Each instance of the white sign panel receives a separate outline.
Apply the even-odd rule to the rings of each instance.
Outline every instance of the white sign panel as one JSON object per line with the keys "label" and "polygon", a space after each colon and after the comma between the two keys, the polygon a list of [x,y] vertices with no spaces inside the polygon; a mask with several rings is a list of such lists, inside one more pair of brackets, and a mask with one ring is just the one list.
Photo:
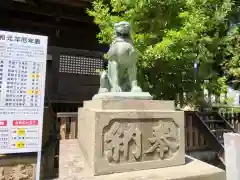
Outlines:
{"label": "white sign panel", "polygon": [[38,152],[41,151],[43,116],[44,102],[45,80],[47,49],[47,37],[43,36],[9,32],[4,31],[0,31],[0,154],[5,153]]}

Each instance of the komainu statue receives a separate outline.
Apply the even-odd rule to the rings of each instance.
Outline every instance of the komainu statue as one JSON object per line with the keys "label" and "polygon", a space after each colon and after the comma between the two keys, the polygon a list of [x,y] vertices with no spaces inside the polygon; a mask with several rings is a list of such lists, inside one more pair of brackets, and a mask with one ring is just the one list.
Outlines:
{"label": "komainu statue", "polygon": [[108,60],[108,65],[107,70],[103,71],[100,77],[100,84],[99,93],[110,92],[142,92],[142,89],[138,86],[137,81],[137,69],[136,65],[137,61],[137,54],[133,46],[133,42],[131,38],[131,25],[127,22],[119,22],[114,25],[115,34],[115,38],[111,45],[109,50],[107,54]]}

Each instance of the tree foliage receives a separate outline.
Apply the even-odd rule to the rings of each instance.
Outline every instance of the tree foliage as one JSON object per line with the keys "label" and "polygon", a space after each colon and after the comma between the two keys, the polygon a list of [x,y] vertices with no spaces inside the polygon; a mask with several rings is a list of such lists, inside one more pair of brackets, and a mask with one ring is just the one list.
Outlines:
{"label": "tree foliage", "polygon": [[226,77],[228,77],[229,83],[234,89],[240,89],[240,29],[238,28],[234,28],[230,35],[226,37],[226,43],[228,43],[228,44],[225,49],[224,53],[225,57],[225,59],[223,62],[222,66],[225,73]]}
{"label": "tree foliage", "polygon": [[[88,9],[88,14],[94,18],[94,22],[99,26],[100,32],[97,36],[100,43],[110,44],[114,36],[113,29],[114,23],[124,20],[129,22],[132,26],[132,35],[136,49],[140,55],[138,64],[139,70],[138,74],[141,85],[144,90],[148,91],[157,98],[166,99],[175,99],[177,93],[187,92],[192,93],[199,91],[204,84],[203,80],[208,79],[212,80],[209,87],[214,93],[219,93],[225,90],[225,82],[226,78],[221,75],[221,65],[227,55],[222,51],[226,49],[226,36],[228,29],[228,16],[231,11],[233,4],[232,0],[94,0],[92,9]],[[194,80],[194,62],[200,63],[196,84]]]}
{"label": "tree foliage", "polygon": [[224,72],[224,74],[227,78],[228,80],[228,84],[234,89],[240,90],[240,2],[236,0],[235,2],[234,0],[234,5],[230,14],[229,15],[229,32],[228,36],[226,36],[224,40],[226,45],[222,52],[224,56],[224,60],[222,64],[222,68]]}

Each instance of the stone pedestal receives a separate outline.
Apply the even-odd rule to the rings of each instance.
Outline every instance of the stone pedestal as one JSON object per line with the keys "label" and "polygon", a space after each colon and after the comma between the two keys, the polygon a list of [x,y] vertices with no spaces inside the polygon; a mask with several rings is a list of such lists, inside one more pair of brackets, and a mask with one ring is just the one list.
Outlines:
{"label": "stone pedestal", "polygon": [[83,108],[79,108],[78,115],[78,139],[85,158],[91,170],[94,175],[108,174],[118,172],[150,169],[173,166],[181,165],[185,164],[184,112],[174,110],[174,101],[136,100],[127,100],[94,100],[84,102]]}

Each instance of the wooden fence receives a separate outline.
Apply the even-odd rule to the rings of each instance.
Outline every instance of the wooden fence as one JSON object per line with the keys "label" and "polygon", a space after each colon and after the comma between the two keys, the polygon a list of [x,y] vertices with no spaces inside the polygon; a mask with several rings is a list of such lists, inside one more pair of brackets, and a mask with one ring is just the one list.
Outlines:
{"label": "wooden fence", "polygon": [[185,114],[185,149],[187,152],[194,151],[208,150],[209,148],[208,143],[206,139],[205,135],[198,130],[198,127],[196,127],[193,121],[195,120],[193,114],[194,116],[194,112],[188,111],[186,111]]}
{"label": "wooden fence", "polygon": [[58,123],[59,121],[60,127],[60,135],[61,139],[75,139],[77,136],[77,112],[65,112],[61,113],[57,113]]}
{"label": "wooden fence", "polygon": [[240,133],[240,113],[230,112],[221,112],[220,114],[230,123],[235,130],[236,132]]}

